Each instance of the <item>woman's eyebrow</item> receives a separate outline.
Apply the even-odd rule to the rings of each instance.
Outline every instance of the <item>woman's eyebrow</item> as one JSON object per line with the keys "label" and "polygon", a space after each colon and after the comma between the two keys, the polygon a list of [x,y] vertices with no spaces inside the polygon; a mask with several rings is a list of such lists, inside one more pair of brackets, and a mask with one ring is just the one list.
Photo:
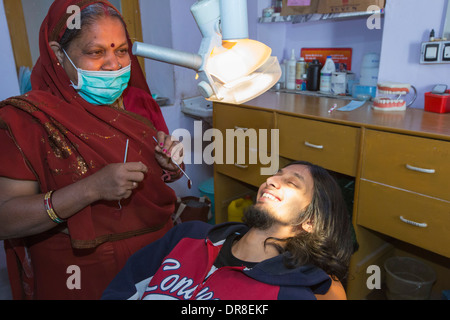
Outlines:
{"label": "woman's eyebrow", "polygon": [[125,42],[121,44],[118,46],[119,48],[124,46],[128,45],[128,43],[126,40]]}

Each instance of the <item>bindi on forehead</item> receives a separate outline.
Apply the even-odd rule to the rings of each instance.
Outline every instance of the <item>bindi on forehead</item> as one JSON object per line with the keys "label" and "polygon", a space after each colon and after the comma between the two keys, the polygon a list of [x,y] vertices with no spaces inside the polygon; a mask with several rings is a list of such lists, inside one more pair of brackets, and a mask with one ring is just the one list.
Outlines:
{"label": "bindi on forehead", "polygon": [[111,45],[111,48],[115,48],[115,44],[113,42]]}

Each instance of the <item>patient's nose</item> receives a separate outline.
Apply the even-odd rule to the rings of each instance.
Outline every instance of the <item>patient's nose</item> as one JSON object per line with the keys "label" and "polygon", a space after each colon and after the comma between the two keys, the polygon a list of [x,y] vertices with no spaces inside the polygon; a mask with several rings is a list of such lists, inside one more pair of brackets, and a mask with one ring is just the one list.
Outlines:
{"label": "patient's nose", "polygon": [[266,181],[267,185],[271,186],[277,189],[279,188],[281,184],[280,181],[280,177],[276,176],[272,176],[266,179]]}

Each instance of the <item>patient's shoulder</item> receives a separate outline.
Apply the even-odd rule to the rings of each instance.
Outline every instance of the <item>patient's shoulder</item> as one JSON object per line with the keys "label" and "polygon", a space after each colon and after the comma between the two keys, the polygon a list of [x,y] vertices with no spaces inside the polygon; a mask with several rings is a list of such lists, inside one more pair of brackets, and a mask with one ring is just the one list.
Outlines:
{"label": "patient's shoulder", "polygon": [[319,300],[347,300],[347,298],[345,290],[340,281],[335,281],[337,280],[332,279],[332,283],[330,288],[327,293],[326,293],[322,295],[317,294],[315,295],[318,301]]}

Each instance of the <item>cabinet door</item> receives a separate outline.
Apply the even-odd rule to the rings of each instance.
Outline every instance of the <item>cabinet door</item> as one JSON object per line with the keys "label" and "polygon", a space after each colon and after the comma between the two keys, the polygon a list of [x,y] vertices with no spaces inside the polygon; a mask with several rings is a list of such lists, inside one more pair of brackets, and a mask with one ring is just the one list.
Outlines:
{"label": "cabinet door", "polygon": [[356,176],[359,151],[360,135],[360,129],[352,127],[290,116],[280,115],[278,119],[278,125],[280,132],[280,155],[294,160],[305,160],[324,167],[330,170],[352,176]]}

